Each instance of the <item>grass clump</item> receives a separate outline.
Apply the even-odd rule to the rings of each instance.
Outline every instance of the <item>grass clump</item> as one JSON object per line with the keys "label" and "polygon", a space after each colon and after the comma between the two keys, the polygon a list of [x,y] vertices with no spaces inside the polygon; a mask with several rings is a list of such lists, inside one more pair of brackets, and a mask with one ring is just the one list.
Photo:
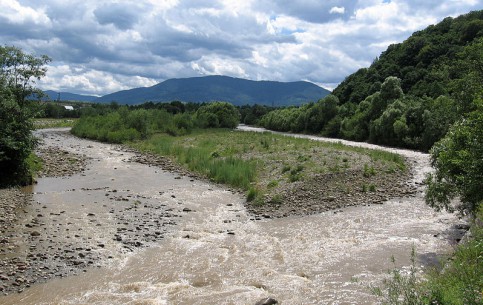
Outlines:
{"label": "grass clump", "polygon": [[77,119],[72,118],[68,119],[62,118],[64,119],[55,119],[49,118],[47,119],[35,119],[34,121],[34,125],[35,129],[57,128],[67,127],[71,127],[75,125]]}
{"label": "grass clump", "polygon": [[383,304],[397,304],[408,305],[413,304],[442,305],[446,304],[457,305],[472,305],[483,304],[483,208],[481,207],[474,220],[470,230],[470,238],[466,241],[458,245],[450,259],[443,263],[443,268],[431,270],[422,277],[417,275],[417,270],[415,266],[415,253],[414,248],[411,254],[411,259],[412,265],[408,274],[402,273],[400,269],[396,268],[390,271],[390,277],[383,282],[383,287],[375,287],[371,288],[374,295],[378,296]]}
{"label": "grass clump", "polygon": [[370,177],[375,175],[376,174],[375,171],[374,167],[372,166],[369,167],[367,163],[364,164],[364,169],[363,176],[366,177]]}
{"label": "grass clump", "polygon": [[278,180],[272,180],[267,184],[267,188],[269,188],[269,189],[277,187],[279,184]]}
{"label": "grass clump", "polygon": [[[176,162],[184,166],[188,169],[206,176],[215,182],[230,185],[247,191],[256,178],[256,163],[252,160],[243,159],[236,155],[225,151],[217,140],[221,135],[228,131],[216,130],[194,132],[192,136],[188,135],[181,137],[174,137],[164,134],[158,134],[145,141],[131,144],[135,147],[142,150],[150,151],[173,158]],[[216,140],[211,140],[212,136]]]}
{"label": "grass clump", "polygon": [[26,160],[27,165],[32,176],[35,177],[37,176],[37,173],[41,171],[43,167],[43,163],[42,159],[35,154],[33,153],[31,153]]}

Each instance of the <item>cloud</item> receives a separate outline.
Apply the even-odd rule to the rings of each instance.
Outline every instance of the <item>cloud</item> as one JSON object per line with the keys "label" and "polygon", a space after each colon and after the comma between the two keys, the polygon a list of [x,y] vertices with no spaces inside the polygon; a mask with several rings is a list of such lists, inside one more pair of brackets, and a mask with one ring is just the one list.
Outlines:
{"label": "cloud", "polygon": [[24,6],[16,0],[3,0],[0,4],[2,8],[0,11],[0,18],[12,24],[25,24],[47,26],[50,24],[50,20],[45,14],[44,10],[40,9],[36,10],[28,6]]}
{"label": "cloud", "polygon": [[135,1],[115,0],[102,1],[92,0],[77,1],[69,0],[0,0],[0,45],[16,45],[28,52],[49,55],[53,60],[46,78],[39,83],[45,89],[102,95],[115,91],[140,86],[148,86],[169,78],[217,74],[260,80],[292,81],[305,80],[333,87],[351,73],[370,64],[390,43],[401,42],[413,33],[448,16],[455,16],[481,7],[481,1],[475,0],[454,1],[350,0],[246,0],[242,1],[222,0],[139,0]]}
{"label": "cloud", "polygon": [[128,4],[114,3],[112,4],[105,4],[95,9],[93,12],[99,23],[103,25],[111,24],[121,30],[126,30],[131,28],[134,24],[138,22],[139,9],[143,9],[139,6],[134,4]]}
{"label": "cloud", "polygon": [[104,95],[106,91],[111,92],[128,89],[136,87],[140,87],[151,86],[157,83],[155,80],[139,76],[129,76],[121,74],[116,74],[99,70],[87,69],[82,66],[63,65],[51,66],[47,75],[39,81],[39,85],[52,90],[61,92],[73,92],[90,95]]}
{"label": "cloud", "polygon": [[345,12],[345,7],[332,7],[329,11],[330,14],[344,14]]}

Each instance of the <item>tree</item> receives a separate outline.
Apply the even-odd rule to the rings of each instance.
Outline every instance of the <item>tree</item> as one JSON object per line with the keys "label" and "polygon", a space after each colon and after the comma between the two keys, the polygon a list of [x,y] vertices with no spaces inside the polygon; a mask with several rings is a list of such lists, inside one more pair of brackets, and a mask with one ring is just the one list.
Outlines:
{"label": "tree", "polygon": [[34,55],[25,53],[19,48],[11,46],[0,47],[0,75],[5,81],[4,85],[11,89],[16,101],[21,107],[25,106],[26,98],[32,96],[32,94],[42,95],[42,92],[38,89],[34,87],[35,82],[45,75],[47,70],[45,65],[49,63],[51,60],[48,56],[44,55],[37,57]]}
{"label": "tree", "polygon": [[461,201],[460,205],[455,208],[464,214],[475,214],[483,202],[483,99],[479,98],[474,102],[476,110],[470,113],[462,120],[451,127],[446,136],[434,145],[431,151],[431,161],[434,168],[435,166],[435,173],[427,176],[426,183],[428,187],[426,194],[426,200],[427,204],[439,210],[444,208],[449,211],[456,210],[451,204],[451,200],[459,195]]}
{"label": "tree", "polygon": [[324,98],[320,100],[312,107],[307,111],[308,119],[306,130],[312,133],[320,133],[330,120],[334,118],[338,113],[338,105],[339,101],[337,97],[333,95],[329,95]]}
{"label": "tree", "polygon": [[31,132],[33,128],[33,112],[26,102],[26,98],[39,91],[34,87],[35,81],[45,75],[46,69],[44,65],[51,60],[47,56],[36,57],[33,55],[27,54],[18,48],[14,47],[0,47],[0,159],[0,185],[23,184],[31,183],[31,176],[28,165],[26,160],[30,155],[37,143]]}
{"label": "tree", "polygon": [[226,128],[233,128],[237,127],[240,122],[240,114],[235,106],[229,103],[225,102],[213,102],[202,106],[197,110],[196,114],[198,118],[203,126],[201,127]]}

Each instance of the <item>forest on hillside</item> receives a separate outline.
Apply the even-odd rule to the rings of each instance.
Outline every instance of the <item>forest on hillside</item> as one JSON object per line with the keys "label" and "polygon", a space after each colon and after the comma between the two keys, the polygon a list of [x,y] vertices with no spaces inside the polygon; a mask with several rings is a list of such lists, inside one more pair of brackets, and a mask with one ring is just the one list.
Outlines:
{"label": "forest on hillside", "polygon": [[410,148],[427,151],[448,132],[449,127],[476,108],[476,100],[482,99],[483,85],[483,11],[479,10],[454,18],[448,17],[439,23],[417,32],[402,43],[390,45],[368,68],[363,68],[348,77],[328,96],[315,103],[311,103],[298,107],[283,108],[269,113],[261,119],[260,125],[272,130],[309,133],[360,141],[367,141],[378,144]]}

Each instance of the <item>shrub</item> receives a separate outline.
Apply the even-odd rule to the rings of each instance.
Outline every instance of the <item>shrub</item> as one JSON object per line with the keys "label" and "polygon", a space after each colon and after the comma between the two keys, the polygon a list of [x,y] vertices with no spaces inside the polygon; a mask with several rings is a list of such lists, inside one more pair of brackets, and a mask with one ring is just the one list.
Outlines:
{"label": "shrub", "polygon": [[235,106],[229,103],[225,102],[213,102],[202,106],[197,110],[196,115],[201,126],[207,128],[233,128],[237,127],[240,122],[240,114]]}

